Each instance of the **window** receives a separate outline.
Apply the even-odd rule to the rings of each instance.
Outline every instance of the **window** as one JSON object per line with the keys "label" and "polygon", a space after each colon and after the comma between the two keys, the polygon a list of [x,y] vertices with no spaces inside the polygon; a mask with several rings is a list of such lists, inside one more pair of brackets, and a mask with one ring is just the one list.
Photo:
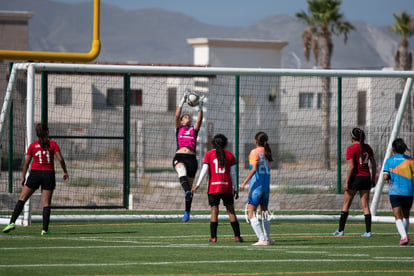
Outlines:
{"label": "window", "polygon": [[357,95],[357,125],[360,126],[365,126],[366,124],[366,106],[367,92],[365,91],[358,91]]}
{"label": "window", "polygon": [[107,106],[115,107],[116,106],[122,106],[123,104],[123,89],[114,89],[110,88],[112,89],[107,89],[107,102],[106,100]]}
{"label": "window", "polygon": [[[397,109],[401,106],[400,105],[402,98],[402,93],[395,93],[395,109]],[[414,105],[408,101],[406,104],[408,105],[408,104],[412,105],[412,108],[414,108]],[[414,98],[412,98],[411,101],[414,102]]]}
{"label": "window", "polygon": [[402,98],[402,93],[396,93],[395,96],[395,109],[398,109]]}
{"label": "window", "polygon": [[142,89],[131,89],[130,92],[130,105],[133,106],[142,106]]}
{"label": "window", "polygon": [[[321,109],[322,101],[322,93],[318,93],[317,96],[317,109]],[[329,109],[332,105],[332,97],[333,97],[332,93],[328,93],[328,99]]]}
{"label": "window", "polygon": [[167,89],[168,103],[168,111],[175,111],[177,103],[176,104],[177,96],[177,88],[175,87],[171,87]]}
{"label": "window", "polygon": [[299,108],[313,108],[313,93],[299,93]]}
{"label": "window", "polygon": [[57,87],[55,90],[55,104],[58,105],[72,105],[72,88],[62,87]]}

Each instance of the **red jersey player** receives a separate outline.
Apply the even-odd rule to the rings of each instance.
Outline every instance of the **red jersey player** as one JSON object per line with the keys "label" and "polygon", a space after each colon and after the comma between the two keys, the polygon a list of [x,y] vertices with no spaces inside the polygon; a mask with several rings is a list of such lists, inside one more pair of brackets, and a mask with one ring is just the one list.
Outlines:
{"label": "red jersey player", "polygon": [[219,204],[221,199],[226,208],[234,234],[236,242],[243,242],[243,239],[240,235],[240,229],[234,207],[234,198],[238,200],[238,190],[236,176],[236,160],[233,154],[225,149],[227,145],[227,137],[221,134],[217,134],[213,139],[212,144],[214,148],[206,153],[204,159],[202,168],[196,185],[192,190],[193,194],[198,189],[202,181],[207,174],[209,175],[208,184],[208,200],[211,207],[211,216],[210,227],[211,237],[208,242],[217,242],[218,215],[219,211]]}

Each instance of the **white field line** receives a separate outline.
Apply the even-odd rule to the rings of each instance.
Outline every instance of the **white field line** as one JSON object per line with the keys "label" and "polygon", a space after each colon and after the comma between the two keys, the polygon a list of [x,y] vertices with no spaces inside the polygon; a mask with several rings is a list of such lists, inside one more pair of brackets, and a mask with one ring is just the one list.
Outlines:
{"label": "white field line", "polygon": [[[34,267],[32,268],[41,267],[77,267],[114,266],[138,266],[161,265],[189,265],[206,264],[229,263],[242,263],[247,261],[245,260],[212,260],[206,261],[198,260],[196,261],[181,261],[159,262],[145,262],[105,263],[88,263],[66,264],[52,264],[48,263],[42,264],[26,264],[4,265],[0,265],[0,269],[3,268],[11,268]],[[279,260],[271,259],[263,259],[255,260],[249,259],[248,262],[251,263],[277,263],[296,262],[300,263],[307,262],[323,263],[336,262],[349,262],[349,259],[302,259],[277,259]],[[405,263],[410,263],[414,260],[412,259],[368,259],[353,259],[352,262],[376,262]]]}

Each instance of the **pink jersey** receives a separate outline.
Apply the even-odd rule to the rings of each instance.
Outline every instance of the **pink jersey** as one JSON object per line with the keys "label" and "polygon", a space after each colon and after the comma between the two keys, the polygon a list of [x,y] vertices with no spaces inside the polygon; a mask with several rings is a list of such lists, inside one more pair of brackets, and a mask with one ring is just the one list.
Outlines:
{"label": "pink jersey", "polygon": [[54,169],[54,157],[55,153],[60,151],[60,149],[56,142],[49,140],[50,150],[48,151],[43,150],[40,145],[38,141],[33,142],[29,147],[26,154],[32,156],[32,163],[31,168],[32,170],[36,170],[53,171]]}
{"label": "pink jersey", "polygon": [[231,178],[230,171],[230,167],[236,164],[236,160],[233,154],[224,149],[226,161],[227,160],[225,168],[223,168],[219,165],[218,160],[216,156],[216,150],[214,149],[207,152],[204,159],[203,163],[208,164],[209,166],[208,194],[219,193],[233,194],[233,184]]}
{"label": "pink jersey", "polygon": [[347,148],[346,157],[347,160],[353,159],[356,166],[355,167],[352,175],[355,176],[370,176],[369,163],[369,159],[374,156],[374,154],[372,148],[367,144],[365,144],[365,151],[361,160],[360,155],[360,145],[359,143],[355,143],[353,144]]}
{"label": "pink jersey", "polygon": [[178,149],[185,147],[187,147],[195,151],[196,147],[196,142],[198,134],[198,131],[192,126],[186,127],[188,126],[181,125],[176,131],[176,136]]}

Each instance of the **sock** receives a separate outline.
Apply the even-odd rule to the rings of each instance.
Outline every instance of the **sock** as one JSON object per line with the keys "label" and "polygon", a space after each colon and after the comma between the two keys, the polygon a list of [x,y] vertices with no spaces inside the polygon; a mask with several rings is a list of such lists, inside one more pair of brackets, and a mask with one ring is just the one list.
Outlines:
{"label": "sock", "polygon": [[409,229],[409,218],[403,218],[402,222],[403,222],[404,227],[406,231],[407,236],[408,235]]}
{"label": "sock", "polygon": [[184,190],[185,191],[189,191],[191,190],[190,185],[189,185],[187,176],[182,176],[178,178],[180,179],[179,180],[181,185]]}
{"label": "sock", "polygon": [[349,213],[347,212],[341,211],[339,225],[338,231],[344,231],[345,226],[347,219]]}
{"label": "sock", "polygon": [[267,238],[267,240],[270,240],[270,223],[268,219],[267,218],[263,218],[262,223],[263,223],[263,227],[265,231],[265,234]]}
{"label": "sock", "polygon": [[259,240],[266,241],[266,238],[261,228],[261,226],[259,220],[255,217],[254,217],[250,219],[251,226],[253,229],[256,235]]}
{"label": "sock", "polygon": [[217,234],[218,222],[210,222],[210,226],[211,238],[217,238]]}
{"label": "sock", "polygon": [[230,222],[231,226],[233,230],[235,238],[236,237],[240,237],[240,230],[239,223],[237,220],[233,222]]}
{"label": "sock", "polygon": [[364,214],[366,227],[366,232],[369,232],[367,233],[371,232],[372,217],[371,214],[366,214],[365,216]]}
{"label": "sock", "polygon": [[43,229],[44,231],[48,231],[49,223],[50,222],[51,208],[50,206],[45,206],[47,207],[43,207]]}
{"label": "sock", "polygon": [[398,231],[400,235],[401,239],[403,239],[407,237],[407,234],[404,227],[403,222],[401,219],[397,219],[395,223]]}
{"label": "sock", "polygon": [[191,208],[193,195],[190,190],[189,190],[185,192],[185,211],[186,211],[190,212]]}
{"label": "sock", "polygon": [[15,208],[11,217],[10,222],[11,223],[15,223],[17,219],[21,213],[24,207],[25,202],[21,200],[18,200],[17,204],[16,202]]}

